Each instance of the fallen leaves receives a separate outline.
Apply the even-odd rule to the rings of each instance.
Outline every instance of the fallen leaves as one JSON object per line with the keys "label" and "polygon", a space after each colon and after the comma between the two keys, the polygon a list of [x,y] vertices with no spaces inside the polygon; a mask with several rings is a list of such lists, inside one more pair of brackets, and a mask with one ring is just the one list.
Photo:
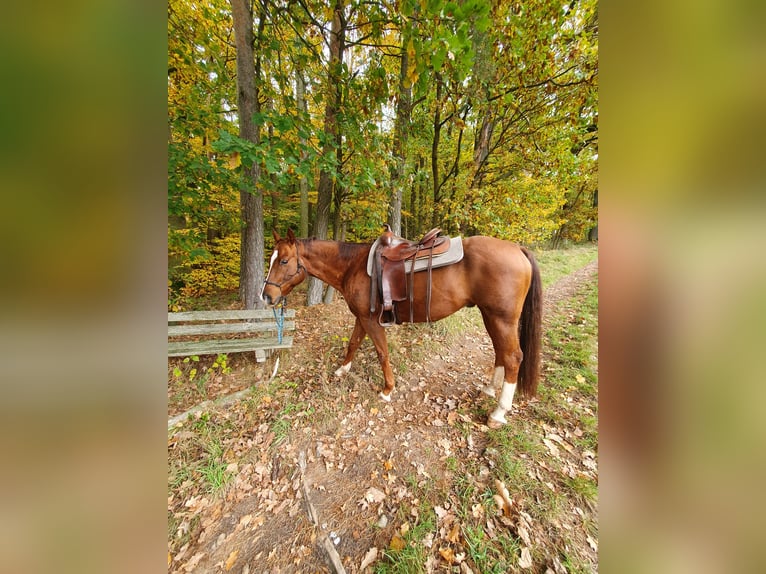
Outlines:
{"label": "fallen leaves", "polygon": [[237,559],[239,552],[238,548],[230,553],[224,564],[224,568],[227,572],[233,567]]}
{"label": "fallen leaves", "polygon": [[395,533],[392,538],[389,544],[389,549],[395,551],[400,551],[405,548],[407,544],[405,540],[397,533]]}
{"label": "fallen leaves", "polygon": [[[323,346],[321,361],[295,360],[291,373],[298,387],[257,395],[248,410],[233,406],[234,415],[226,422],[233,434],[221,437],[228,472],[236,475],[221,500],[183,481],[168,497],[168,509],[178,526],[169,538],[169,573],[214,569],[219,572],[314,571],[317,536],[292,542],[294,548],[306,548],[305,555],[271,550],[277,525],[289,524],[291,537],[298,537],[305,509],[297,466],[298,450],[305,449],[308,466],[301,470],[311,477],[310,492],[331,516],[331,509],[343,514],[344,524],[327,517],[327,529],[315,528],[320,537],[335,528],[344,536],[339,548],[349,571],[370,572],[385,553],[417,548],[425,553],[420,565],[425,572],[458,571],[462,574],[484,571],[472,546],[479,534],[486,549],[497,550],[510,537],[517,546],[516,554],[503,555],[506,570],[567,572],[554,553],[559,542],[550,534],[562,532],[573,541],[573,553],[588,557],[598,550],[597,535],[582,526],[587,520],[592,526],[595,508],[577,501],[585,511],[566,500],[568,477],[597,478],[597,447],[591,441],[595,428],[590,422],[572,415],[571,405],[557,410],[561,417],[536,417],[534,409],[520,408],[513,432],[525,433],[525,441],[513,442],[512,456],[518,464],[520,483],[513,483],[500,433],[493,438],[482,423],[489,404],[478,394],[477,377],[469,381],[465,374],[478,374],[483,360],[472,370],[450,353],[443,357],[451,373],[412,361],[412,373],[397,373],[397,393],[389,406],[375,400],[381,377],[365,373],[378,370],[373,349],[362,349],[342,389],[327,385],[328,359],[326,340],[317,337],[312,352]],[[289,438],[272,449],[275,416],[297,401],[309,402],[333,424],[319,425],[307,418],[284,418],[291,424]],[[191,447],[199,435],[188,425],[174,435],[168,457],[196,456]],[[537,509],[551,497],[551,489],[564,501],[562,510],[544,518]],[[577,402],[577,415],[597,417],[596,406],[591,411],[575,385],[569,395]],[[429,519],[436,525],[425,534],[421,527]],[[583,383],[572,374],[569,384]],[[538,448],[526,449],[527,438]],[[300,567],[290,565],[301,557]],[[342,352],[338,343],[331,352]],[[346,497],[337,505],[341,491]],[[486,353],[493,352],[485,341]]]}
{"label": "fallen leaves", "polygon": [[518,563],[519,567],[526,569],[531,568],[533,564],[530,551],[528,547],[522,547],[520,557]]}
{"label": "fallen leaves", "polygon": [[505,484],[496,478],[495,485],[497,492],[493,497],[499,509],[506,518],[511,518],[514,510],[514,503]]}
{"label": "fallen leaves", "polygon": [[377,503],[381,502],[385,499],[386,495],[385,493],[374,487],[369,487],[365,494],[365,500],[370,503]]}
{"label": "fallen leaves", "polygon": [[378,551],[377,547],[371,547],[368,551],[363,558],[361,563],[359,567],[359,571],[362,572],[365,568],[373,563],[377,557]]}

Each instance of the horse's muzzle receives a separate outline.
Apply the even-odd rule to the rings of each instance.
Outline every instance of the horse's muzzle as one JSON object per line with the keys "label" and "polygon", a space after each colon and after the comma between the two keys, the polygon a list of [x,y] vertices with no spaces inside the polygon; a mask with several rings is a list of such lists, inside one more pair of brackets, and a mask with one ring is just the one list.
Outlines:
{"label": "horse's muzzle", "polygon": [[262,299],[267,306],[278,306],[283,303],[286,303],[287,299],[286,297],[280,295],[275,299],[271,299],[273,298],[269,295],[263,292]]}

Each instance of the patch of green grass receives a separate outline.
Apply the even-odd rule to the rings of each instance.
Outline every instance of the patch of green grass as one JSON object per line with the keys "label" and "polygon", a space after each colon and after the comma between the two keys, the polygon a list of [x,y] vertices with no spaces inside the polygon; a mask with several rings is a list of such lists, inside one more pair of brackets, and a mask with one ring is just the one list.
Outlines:
{"label": "patch of green grass", "polygon": [[282,408],[271,425],[271,430],[274,434],[274,438],[270,446],[275,447],[283,443],[287,438],[292,427],[292,424],[297,415],[311,415],[315,412],[315,408],[303,402],[289,403]]}
{"label": "patch of green grass", "polygon": [[546,402],[562,392],[578,394],[583,397],[593,398],[597,397],[597,341],[598,313],[597,284],[594,280],[582,286],[574,301],[564,306],[562,313],[553,320],[551,326],[545,335],[545,347],[549,353],[546,362],[545,380],[540,389],[540,395]]}
{"label": "patch of green grass", "polygon": [[540,268],[543,287],[545,288],[559,280],[561,278],[577,270],[597,259],[598,254],[598,250],[596,246],[591,244],[574,246],[566,249],[548,250],[535,250],[534,253]]}
{"label": "patch of green grass", "polygon": [[230,420],[204,411],[197,417],[189,421],[190,436],[178,440],[174,456],[169,458],[169,467],[168,487],[171,492],[179,491],[187,481],[197,485],[202,485],[205,491],[215,494],[222,490],[231,480],[231,475],[226,470],[228,463],[225,459],[225,450],[222,439],[234,430],[234,423]]}
{"label": "patch of green grass", "polygon": [[201,465],[199,471],[206,485],[208,491],[212,493],[216,493],[223,489],[230,481],[232,477],[230,472],[226,470],[227,464],[224,460],[224,449],[219,439],[212,439],[206,446],[206,456]]}
{"label": "patch of green grass", "polygon": [[397,550],[390,547],[383,551],[383,559],[378,561],[375,565],[375,574],[414,574],[425,572],[425,564],[431,551],[422,542],[429,533],[435,534],[437,525],[436,516],[431,505],[427,505],[421,500],[418,513],[419,517],[415,523],[403,536],[405,544],[403,548]]}
{"label": "patch of green grass", "polygon": [[512,564],[515,560],[512,558],[519,555],[519,546],[517,541],[509,535],[502,533],[490,541],[486,535],[482,524],[464,526],[462,531],[464,535],[467,558],[471,560],[480,572],[488,574],[502,574],[509,571]]}
{"label": "patch of green grass", "polygon": [[567,477],[566,486],[570,491],[586,500],[595,502],[597,498],[598,487],[595,481],[585,476],[580,475],[573,478]]}

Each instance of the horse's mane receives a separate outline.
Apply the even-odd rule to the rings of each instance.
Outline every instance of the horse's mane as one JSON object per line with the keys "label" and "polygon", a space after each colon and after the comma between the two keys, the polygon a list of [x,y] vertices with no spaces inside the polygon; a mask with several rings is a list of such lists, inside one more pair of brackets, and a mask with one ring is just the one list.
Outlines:
{"label": "horse's mane", "polygon": [[[338,254],[341,259],[354,259],[364,252],[368,252],[372,245],[368,243],[338,242]],[[308,246],[315,241],[320,241],[315,237],[303,240]]]}
{"label": "horse's mane", "polygon": [[369,252],[371,245],[362,243],[339,242],[339,256],[344,259],[352,259],[357,257],[362,252]]}

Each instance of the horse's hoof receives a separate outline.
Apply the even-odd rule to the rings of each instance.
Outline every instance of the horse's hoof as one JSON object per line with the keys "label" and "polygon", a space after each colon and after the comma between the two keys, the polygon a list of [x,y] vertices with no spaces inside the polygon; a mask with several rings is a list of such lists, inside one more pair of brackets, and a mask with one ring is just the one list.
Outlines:
{"label": "horse's hoof", "polygon": [[507,421],[499,421],[494,419],[490,416],[487,421],[487,426],[491,429],[495,430],[500,428],[507,424]]}
{"label": "horse's hoof", "polygon": [[351,363],[346,364],[348,365],[344,365],[338,368],[334,373],[335,377],[340,378],[341,378],[350,371],[351,365]]}
{"label": "horse's hoof", "polygon": [[391,400],[391,398],[390,394],[388,395],[384,394],[386,393],[381,392],[380,394],[379,392],[379,396],[383,401],[388,402],[392,401]]}
{"label": "horse's hoof", "polygon": [[496,397],[496,391],[493,385],[488,385],[483,387],[482,386],[481,392],[486,395],[490,397]]}

